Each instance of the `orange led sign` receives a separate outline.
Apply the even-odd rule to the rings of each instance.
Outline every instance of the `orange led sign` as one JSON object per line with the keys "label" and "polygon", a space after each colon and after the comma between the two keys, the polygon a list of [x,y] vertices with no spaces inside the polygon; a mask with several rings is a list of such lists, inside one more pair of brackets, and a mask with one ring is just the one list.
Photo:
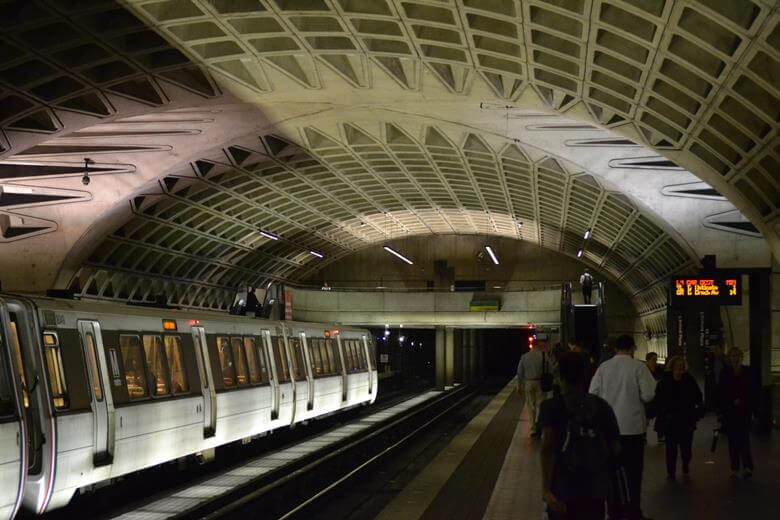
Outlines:
{"label": "orange led sign", "polygon": [[738,277],[730,278],[714,278],[673,277],[672,282],[672,288],[671,297],[672,303],[681,303],[693,301],[710,301],[714,303],[729,305],[741,305],[741,293],[740,280]]}

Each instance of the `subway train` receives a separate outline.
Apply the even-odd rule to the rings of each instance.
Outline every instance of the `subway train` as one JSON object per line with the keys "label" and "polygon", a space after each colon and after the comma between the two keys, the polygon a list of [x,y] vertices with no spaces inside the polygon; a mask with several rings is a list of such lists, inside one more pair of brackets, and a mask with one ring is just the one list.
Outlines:
{"label": "subway train", "polygon": [[145,468],[190,455],[212,458],[215,447],[244,439],[376,400],[378,382],[374,341],[367,330],[323,324],[265,320],[231,316],[215,312],[173,310],[0,293],[0,518],[12,518],[21,507],[40,514],[68,504],[76,491]]}

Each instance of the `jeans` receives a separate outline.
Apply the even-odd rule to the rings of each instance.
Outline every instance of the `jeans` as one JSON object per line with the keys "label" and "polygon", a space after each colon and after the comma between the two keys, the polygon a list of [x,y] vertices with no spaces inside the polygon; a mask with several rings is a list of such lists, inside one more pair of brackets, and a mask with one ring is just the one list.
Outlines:
{"label": "jeans", "polygon": [[692,455],[693,429],[684,429],[686,430],[675,431],[673,430],[669,431],[666,437],[666,465],[668,474],[673,476],[676,472],[677,458],[678,448],[681,455],[683,473],[687,473]]}
{"label": "jeans", "polygon": [[750,444],[750,436],[749,425],[733,425],[728,427],[727,432],[731,465],[731,470],[735,472],[739,470],[741,461],[743,469],[753,470],[753,462]]}

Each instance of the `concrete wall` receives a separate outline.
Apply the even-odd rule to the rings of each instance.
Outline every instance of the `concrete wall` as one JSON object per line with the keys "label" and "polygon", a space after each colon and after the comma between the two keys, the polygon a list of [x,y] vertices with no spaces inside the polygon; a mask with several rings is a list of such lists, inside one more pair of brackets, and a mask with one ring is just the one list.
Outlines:
{"label": "concrete wall", "polygon": [[[460,326],[504,326],[560,322],[560,286],[563,281],[575,281],[574,302],[581,303],[582,298],[577,281],[584,267],[582,263],[565,255],[523,241],[475,235],[435,235],[424,237],[414,237],[388,242],[390,246],[413,260],[415,265],[405,264],[377,246],[364,249],[334,264],[325,267],[308,281],[316,289],[311,291],[295,290],[294,312],[297,319],[340,322],[366,325],[392,323],[426,325],[443,324]],[[590,269],[598,280],[607,280],[607,322],[610,335],[635,334],[639,331],[636,312],[630,300],[606,275]],[[453,280],[485,280],[486,294],[502,298],[502,311],[497,313],[470,313],[467,308],[473,293],[449,292],[449,283],[433,266],[436,260],[446,260]],[[393,289],[424,289],[430,279],[437,292],[388,292]],[[484,251],[486,242],[495,250],[500,262],[495,266]],[[325,281],[332,287],[332,291],[317,290]],[[341,292],[340,288],[351,288],[369,292]],[[377,291],[376,286],[387,287],[388,291]]]}
{"label": "concrete wall", "polygon": [[345,324],[381,326],[385,324],[424,327],[439,325],[480,327],[478,326],[499,327],[524,326],[530,324],[556,324],[560,322],[560,290],[506,292],[496,296],[502,300],[501,310],[497,312],[470,312],[468,306],[475,294],[468,292],[351,292],[307,290],[293,289],[293,312],[295,320],[322,322],[337,322]]}

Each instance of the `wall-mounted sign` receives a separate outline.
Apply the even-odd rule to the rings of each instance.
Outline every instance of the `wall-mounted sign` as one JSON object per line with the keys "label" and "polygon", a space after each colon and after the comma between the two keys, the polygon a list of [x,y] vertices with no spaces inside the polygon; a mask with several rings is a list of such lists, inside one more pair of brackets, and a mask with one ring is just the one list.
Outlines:
{"label": "wall-mounted sign", "polygon": [[691,302],[710,302],[722,305],[741,305],[742,301],[741,286],[741,277],[708,277],[704,278],[684,277],[672,277],[671,300],[672,305],[679,305]]}

